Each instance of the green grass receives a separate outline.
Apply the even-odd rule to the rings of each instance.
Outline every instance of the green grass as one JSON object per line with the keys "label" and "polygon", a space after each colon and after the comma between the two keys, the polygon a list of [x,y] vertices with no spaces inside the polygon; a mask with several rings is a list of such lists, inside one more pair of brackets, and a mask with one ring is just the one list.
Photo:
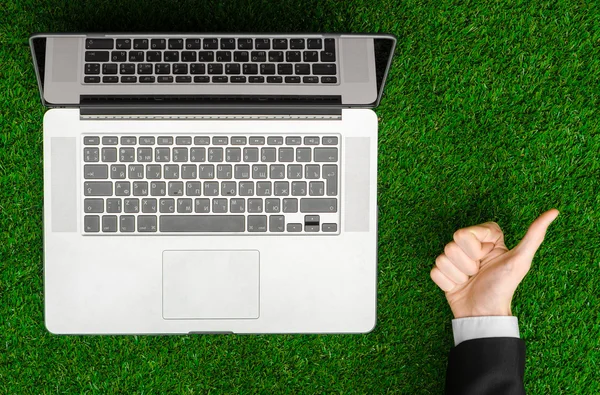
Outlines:
{"label": "green grass", "polygon": [[[42,2],[0,1],[0,393],[343,393],[441,393],[443,386],[447,354],[452,345],[451,313],[442,294],[427,277],[435,257],[459,227],[495,219],[505,229],[507,245],[514,246],[536,215],[553,206],[561,211],[514,300],[513,311],[519,317],[521,333],[527,343],[526,388],[529,394],[600,394],[600,153],[599,113],[600,71],[600,9],[594,2],[574,1],[503,2],[499,1],[258,1],[178,2],[168,6],[166,1],[130,1]],[[26,40],[35,31],[279,31],[383,32],[397,34],[399,43],[383,101],[377,111],[380,118],[379,146],[379,201],[380,209],[378,326],[369,335],[281,336],[60,337],[49,334],[43,325],[42,238],[42,109]]]}

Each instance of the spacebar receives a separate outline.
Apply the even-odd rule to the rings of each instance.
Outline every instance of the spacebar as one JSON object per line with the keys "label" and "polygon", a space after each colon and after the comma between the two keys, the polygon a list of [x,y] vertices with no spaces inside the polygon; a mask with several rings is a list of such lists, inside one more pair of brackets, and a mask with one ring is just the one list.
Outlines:
{"label": "spacebar", "polygon": [[161,232],[243,232],[245,229],[245,217],[241,215],[166,215],[160,217],[159,227]]}

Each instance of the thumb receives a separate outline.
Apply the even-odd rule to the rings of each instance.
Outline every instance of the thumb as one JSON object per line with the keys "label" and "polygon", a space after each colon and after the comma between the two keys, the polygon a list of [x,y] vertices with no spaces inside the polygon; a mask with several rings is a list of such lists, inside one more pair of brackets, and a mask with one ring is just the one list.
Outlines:
{"label": "thumb", "polygon": [[538,217],[530,226],[527,232],[519,244],[514,249],[516,253],[531,260],[532,260],[536,252],[542,243],[543,241],[548,227],[556,218],[559,214],[559,210],[552,209],[547,211]]}

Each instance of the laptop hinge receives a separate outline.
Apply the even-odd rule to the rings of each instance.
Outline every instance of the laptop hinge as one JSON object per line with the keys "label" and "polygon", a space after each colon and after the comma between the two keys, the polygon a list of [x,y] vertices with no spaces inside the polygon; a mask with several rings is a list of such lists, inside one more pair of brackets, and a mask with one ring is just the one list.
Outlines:
{"label": "laptop hinge", "polygon": [[259,106],[231,107],[205,106],[201,107],[171,106],[86,106],[80,108],[80,119],[85,120],[124,120],[128,119],[169,120],[186,120],[193,119],[216,120],[275,120],[290,119],[313,120],[342,120],[342,109],[338,107],[321,107],[303,106],[295,107],[281,106],[273,107]]}
{"label": "laptop hinge", "polygon": [[336,95],[318,96],[294,95],[189,95],[182,96],[171,95],[81,95],[80,100],[80,119],[166,119],[170,120],[177,119],[320,119],[341,119],[342,110],[341,97]]}

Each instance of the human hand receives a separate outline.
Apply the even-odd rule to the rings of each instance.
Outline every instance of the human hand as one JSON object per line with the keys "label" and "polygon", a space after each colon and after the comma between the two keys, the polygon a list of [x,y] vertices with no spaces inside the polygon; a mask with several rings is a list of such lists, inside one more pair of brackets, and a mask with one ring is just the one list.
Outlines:
{"label": "human hand", "polygon": [[433,281],[444,291],[455,318],[479,316],[502,316],[511,315],[511,303],[514,292],[531,267],[532,259],[543,241],[548,227],[559,214],[558,210],[552,209],[544,213],[533,222],[521,242],[513,250],[508,250],[504,243],[504,235],[497,223],[490,222],[461,229],[455,232],[453,237],[454,241],[447,244],[443,253],[436,258],[436,264],[430,274]]}

